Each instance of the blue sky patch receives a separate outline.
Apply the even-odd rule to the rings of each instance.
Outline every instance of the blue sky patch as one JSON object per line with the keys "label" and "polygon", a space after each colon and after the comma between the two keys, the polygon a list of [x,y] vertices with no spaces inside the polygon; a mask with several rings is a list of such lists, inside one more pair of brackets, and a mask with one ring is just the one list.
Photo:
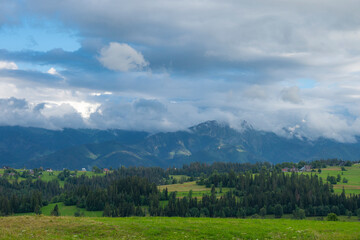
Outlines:
{"label": "blue sky patch", "polygon": [[25,50],[44,51],[48,51],[57,48],[61,48],[66,51],[74,51],[80,48],[80,44],[78,40],[76,31],[71,30],[63,28],[60,24],[55,21],[50,21],[42,23],[34,19],[28,20],[23,20],[21,25],[13,26],[6,25],[0,28],[0,48],[6,49],[10,51],[20,51]]}

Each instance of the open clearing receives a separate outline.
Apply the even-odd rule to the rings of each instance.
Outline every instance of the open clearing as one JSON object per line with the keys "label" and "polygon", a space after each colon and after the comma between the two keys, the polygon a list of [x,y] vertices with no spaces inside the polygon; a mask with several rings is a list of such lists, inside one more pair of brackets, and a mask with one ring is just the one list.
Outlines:
{"label": "open clearing", "polygon": [[147,217],[139,218],[135,217],[125,218],[86,218],[64,217],[26,216],[20,217],[4,217],[0,218],[0,226],[1,230],[0,235],[0,239],[117,239],[360,239],[360,223],[354,222],[334,222],[276,219],[269,220],[251,219],[221,219],[199,218],[183,218]]}
{"label": "open clearing", "polygon": [[[191,190],[193,191],[192,196],[195,197],[200,197],[204,194],[210,195],[211,193],[211,188],[207,188],[203,185],[197,185],[195,181],[191,181],[193,182],[185,182],[182,184],[161,185],[159,187],[160,191],[167,188],[169,193],[170,192],[177,192],[177,197],[181,197],[188,196],[189,191]],[[220,193],[220,188],[216,188],[217,196],[219,196],[229,191],[231,189],[229,188],[222,188],[222,193]]]}
{"label": "open clearing", "polygon": [[[63,188],[64,184],[64,181],[61,181],[58,177],[58,175],[63,171],[55,171],[51,172],[43,171],[39,178],[40,179],[44,181],[58,180],[61,187],[62,186]],[[89,177],[98,176],[103,176],[106,174],[104,173],[96,173],[89,171],[77,171],[76,174],[77,177],[84,175]],[[9,178],[10,181],[16,181],[16,179],[15,177],[11,176]],[[22,181],[26,180],[25,178],[21,177],[20,176],[17,180],[18,181]],[[0,170],[0,174],[4,174],[5,171],[2,167]],[[23,170],[21,169],[17,169],[15,170],[21,173]],[[71,174],[75,174],[75,171],[70,171]],[[33,179],[34,182],[37,179]]]}
{"label": "open clearing", "polygon": [[169,192],[175,192],[173,191],[182,192],[189,192],[190,190],[197,191],[209,191],[209,188],[204,187],[206,186],[197,185],[195,181],[191,182],[185,182],[182,184],[177,184],[163,185],[159,186],[159,189],[162,190],[166,188],[167,188]]}
{"label": "open clearing", "polygon": [[[339,173],[341,176],[341,182],[334,185],[334,191],[337,193],[341,193],[344,186],[344,188],[346,193],[349,194],[351,193],[356,194],[360,194],[360,164],[354,164],[353,166],[349,167],[345,167],[346,171],[341,171],[341,167],[329,167],[321,169],[322,170],[321,174],[320,174],[316,172],[317,176],[318,174],[325,182],[326,180],[328,175],[330,176],[334,176],[336,177]],[[343,183],[342,181],[345,177],[348,181],[348,183]],[[308,174],[314,174],[316,173],[305,173]]]}
{"label": "open clearing", "polygon": [[[52,203],[46,206],[42,206],[41,211],[42,215],[46,216],[50,216],[51,212],[54,208],[56,204],[58,205],[60,215],[63,216],[74,216],[75,212],[79,212],[83,217],[102,217],[103,215],[103,211],[88,211],[83,208],[79,208],[75,206],[66,206],[63,202],[59,202],[59,203]],[[17,216],[35,216],[35,213],[31,212],[32,213],[19,213],[13,215]]]}
{"label": "open clearing", "polygon": [[48,205],[41,208],[42,214],[46,216],[50,216],[51,212],[54,208],[56,204],[58,205],[60,214],[62,216],[74,216],[74,213],[78,211],[78,212],[83,214],[86,217],[102,217],[103,213],[103,211],[87,211],[83,208],[78,208],[75,206],[65,206],[64,203],[60,202],[62,203],[53,203]]}

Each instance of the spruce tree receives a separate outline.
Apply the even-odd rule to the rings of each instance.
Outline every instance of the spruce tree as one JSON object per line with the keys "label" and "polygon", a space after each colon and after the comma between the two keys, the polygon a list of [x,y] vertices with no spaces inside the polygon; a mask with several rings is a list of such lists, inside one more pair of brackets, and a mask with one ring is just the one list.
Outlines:
{"label": "spruce tree", "polygon": [[59,209],[57,203],[51,213],[51,216],[60,216],[60,214]]}
{"label": "spruce tree", "polygon": [[280,204],[276,204],[278,205],[275,205],[275,218],[281,218],[283,214],[283,208]]}

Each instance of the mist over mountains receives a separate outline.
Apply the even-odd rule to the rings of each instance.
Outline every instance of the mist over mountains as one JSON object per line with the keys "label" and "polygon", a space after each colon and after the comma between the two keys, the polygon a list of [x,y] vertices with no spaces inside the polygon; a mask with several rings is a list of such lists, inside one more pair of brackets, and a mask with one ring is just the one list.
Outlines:
{"label": "mist over mountains", "polygon": [[241,129],[233,129],[229,125],[215,121],[208,121],[189,128],[185,131],[167,132],[152,134],[145,132],[121,130],[67,129],[59,131],[37,128],[0,126],[0,164],[17,168],[25,167],[30,168],[40,167],[58,169],[66,168],[71,169],[91,168],[92,166],[105,167],[136,166],[159,166],[164,167],[179,166],[196,161],[210,163],[217,161],[232,162],[248,162],[267,161],[273,163],[288,161],[297,162],[301,160],[311,160],[325,158],[340,158],[346,160],[358,160],[360,153],[360,143],[341,143],[330,139],[320,138],[316,140],[309,140],[304,138],[279,136],[271,132],[260,131],[255,129],[245,121],[241,124]]}

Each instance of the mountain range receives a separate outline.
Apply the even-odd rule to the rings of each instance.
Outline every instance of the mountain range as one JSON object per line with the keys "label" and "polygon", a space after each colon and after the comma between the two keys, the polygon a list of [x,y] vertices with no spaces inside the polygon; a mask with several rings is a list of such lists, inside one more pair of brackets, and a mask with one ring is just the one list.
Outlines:
{"label": "mountain range", "polygon": [[293,137],[287,137],[279,136],[274,133],[256,130],[251,125],[244,121],[241,129],[233,129],[229,125],[215,121],[207,121],[182,131],[170,132],[162,132],[154,134],[138,131],[116,130],[74,129],[52,130],[37,128],[5,126],[0,127],[0,165],[9,166],[16,168],[24,167],[31,168],[40,167],[58,169],[66,168],[71,169],[91,168],[92,166],[105,167],[136,166],[158,166],[163,167],[180,166],[194,161],[210,163],[217,161],[232,162],[248,162],[267,161],[272,163],[305,161],[317,159],[334,158],[340,158],[346,160],[358,160],[360,155],[360,143],[341,143],[334,140],[322,138],[315,140]]}

